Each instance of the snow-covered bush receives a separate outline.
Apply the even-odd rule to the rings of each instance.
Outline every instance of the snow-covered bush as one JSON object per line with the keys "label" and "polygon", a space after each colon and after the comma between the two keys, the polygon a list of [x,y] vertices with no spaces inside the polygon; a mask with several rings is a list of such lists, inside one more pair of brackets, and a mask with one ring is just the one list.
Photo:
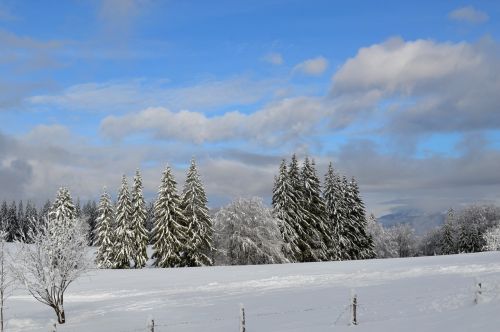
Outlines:
{"label": "snow-covered bush", "polygon": [[483,249],[489,251],[495,251],[500,250],[500,226],[496,226],[487,230],[483,236],[483,238],[485,242]]}
{"label": "snow-covered bush", "polygon": [[394,241],[396,243],[396,247],[397,257],[411,257],[417,255],[417,240],[414,229],[410,225],[406,224],[399,224],[388,229],[388,231],[391,241]]}
{"label": "snow-covered bush", "polygon": [[398,257],[398,252],[397,243],[391,235],[377,220],[373,214],[368,217],[367,222],[367,233],[372,237],[373,241],[374,248],[373,248],[376,258],[389,258]]}
{"label": "snow-covered bush", "polygon": [[227,265],[266,264],[275,263],[282,263],[286,261],[281,250],[283,243],[277,220],[273,218],[271,209],[266,207],[261,198],[251,198],[249,199],[239,199],[218,211],[214,219],[215,237],[217,248],[217,264]]}

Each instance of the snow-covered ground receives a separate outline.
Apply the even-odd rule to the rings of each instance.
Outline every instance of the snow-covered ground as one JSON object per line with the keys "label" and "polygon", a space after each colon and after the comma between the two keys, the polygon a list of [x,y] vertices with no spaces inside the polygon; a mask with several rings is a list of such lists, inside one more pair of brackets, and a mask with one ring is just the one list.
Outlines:
{"label": "snow-covered ground", "polygon": [[[154,318],[157,331],[238,331],[240,302],[245,306],[247,331],[476,331],[500,331],[500,252],[420,258],[255,266],[162,269],[148,268],[140,270],[95,270],[68,288],[65,303],[67,323],[58,327],[57,331],[146,331],[147,318]],[[52,309],[37,302],[23,290],[18,290],[7,302],[8,331],[48,331],[50,323],[56,317]],[[348,326],[348,306],[352,290],[357,294],[359,303],[359,326]],[[483,291],[478,304],[474,303],[477,282],[481,282]]]}

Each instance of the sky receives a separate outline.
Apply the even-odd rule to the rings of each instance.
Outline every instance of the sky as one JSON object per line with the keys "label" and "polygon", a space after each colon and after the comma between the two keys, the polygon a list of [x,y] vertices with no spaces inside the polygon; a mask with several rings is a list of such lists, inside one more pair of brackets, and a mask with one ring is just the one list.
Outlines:
{"label": "sky", "polygon": [[30,1],[0,0],[0,200],[30,199],[40,203],[54,196],[58,187],[67,185],[75,198],[97,200],[104,186],[115,195],[123,173],[131,178],[138,167],[142,171],[147,199],[154,199],[164,167],[170,164],[181,187],[191,158],[196,157],[211,207],[219,207],[238,197],[259,196],[270,202],[273,181],[281,160],[295,153],[301,160],[307,156],[315,160],[321,177],[330,161],[338,172],[357,179],[368,211],[378,216],[402,209],[441,211],[473,203],[500,203],[500,25],[500,4],[494,1],[385,1],[383,6],[373,1],[214,1],[108,0]]}

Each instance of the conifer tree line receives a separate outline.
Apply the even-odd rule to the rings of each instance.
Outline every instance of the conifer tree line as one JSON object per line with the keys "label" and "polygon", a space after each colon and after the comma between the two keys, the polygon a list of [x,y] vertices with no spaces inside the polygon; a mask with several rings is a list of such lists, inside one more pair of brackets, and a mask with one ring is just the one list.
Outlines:
{"label": "conifer tree line", "polygon": [[304,262],[361,259],[373,258],[375,255],[373,249],[373,239],[366,229],[367,224],[364,205],[360,195],[359,188],[354,178],[348,181],[346,177],[338,174],[330,163],[324,179],[322,188],[316,169],[315,162],[306,157],[302,165],[299,165],[296,155],[293,155],[290,162],[283,160],[280,166],[278,174],[275,178],[272,200],[273,212],[278,221],[279,228],[283,239],[283,252],[290,262]]}
{"label": "conifer tree line", "polygon": [[38,210],[31,201],[8,203],[4,200],[0,207],[0,226],[7,234],[7,240],[30,242],[29,233],[48,219],[62,223],[80,219],[86,227],[88,244],[97,246],[96,263],[100,268],[143,268],[148,264],[159,268],[217,265],[282,263],[287,262],[307,262],[445,254],[500,249],[500,209],[493,206],[470,206],[457,213],[450,209],[442,226],[418,238],[409,225],[402,224],[387,228],[378,223],[373,215],[367,218],[357,182],[339,173],[330,163],[321,181],[318,175],[315,162],[306,157],[301,163],[294,154],[289,161],[282,160],[274,182],[271,208],[260,198],[239,198],[220,209],[209,211],[207,198],[194,158],[188,168],[184,187],[180,190],[169,165],[163,170],[155,201],[145,203],[141,173],[137,170],[131,182],[123,175],[114,203],[105,187],[98,204],[90,200],[82,206],[78,198],[75,204],[67,188],[60,188],[53,202],[48,201]]}
{"label": "conifer tree line", "polygon": [[[61,188],[58,193],[55,202],[48,200],[39,208],[32,202],[28,200],[25,205],[22,200],[18,202],[12,201],[10,204],[3,200],[0,206],[0,229],[7,233],[6,240],[10,242],[15,241],[30,242],[29,235],[32,229],[44,221],[44,218],[49,217],[49,214],[57,204],[56,201],[60,201],[60,194],[65,191],[69,196],[69,191],[65,188]],[[97,203],[91,199],[81,206],[78,198],[75,204],[70,196],[74,211],[74,216],[83,220],[87,230],[88,245],[94,244],[95,234],[95,230],[97,218]]]}
{"label": "conifer tree line", "polygon": [[[148,260],[147,246],[151,241],[153,265],[159,267],[187,267],[213,265],[213,259],[212,235],[213,231],[212,222],[207,205],[207,198],[200,178],[195,160],[192,158],[182,193],[178,192],[177,185],[171,169],[168,165],[163,172],[156,200],[148,207],[143,196],[143,187],[141,173],[137,170],[130,190],[126,177],[122,176],[122,182],[118,192],[116,204],[112,204],[110,196],[105,189],[99,203],[96,237],[97,252],[96,262],[100,268],[141,268],[145,266]],[[148,223],[151,228],[147,228]]]}

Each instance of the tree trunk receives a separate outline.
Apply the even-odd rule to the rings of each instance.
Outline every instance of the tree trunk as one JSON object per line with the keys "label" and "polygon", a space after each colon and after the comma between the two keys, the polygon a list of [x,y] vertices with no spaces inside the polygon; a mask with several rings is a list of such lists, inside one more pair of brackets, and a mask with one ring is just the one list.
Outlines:
{"label": "tree trunk", "polygon": [[59,306],[54,308],[54,309],[56,312],[56,313],[59,325],[60,324],[64,324],[65,322],[65,315],[64,308],[61,306]]}

